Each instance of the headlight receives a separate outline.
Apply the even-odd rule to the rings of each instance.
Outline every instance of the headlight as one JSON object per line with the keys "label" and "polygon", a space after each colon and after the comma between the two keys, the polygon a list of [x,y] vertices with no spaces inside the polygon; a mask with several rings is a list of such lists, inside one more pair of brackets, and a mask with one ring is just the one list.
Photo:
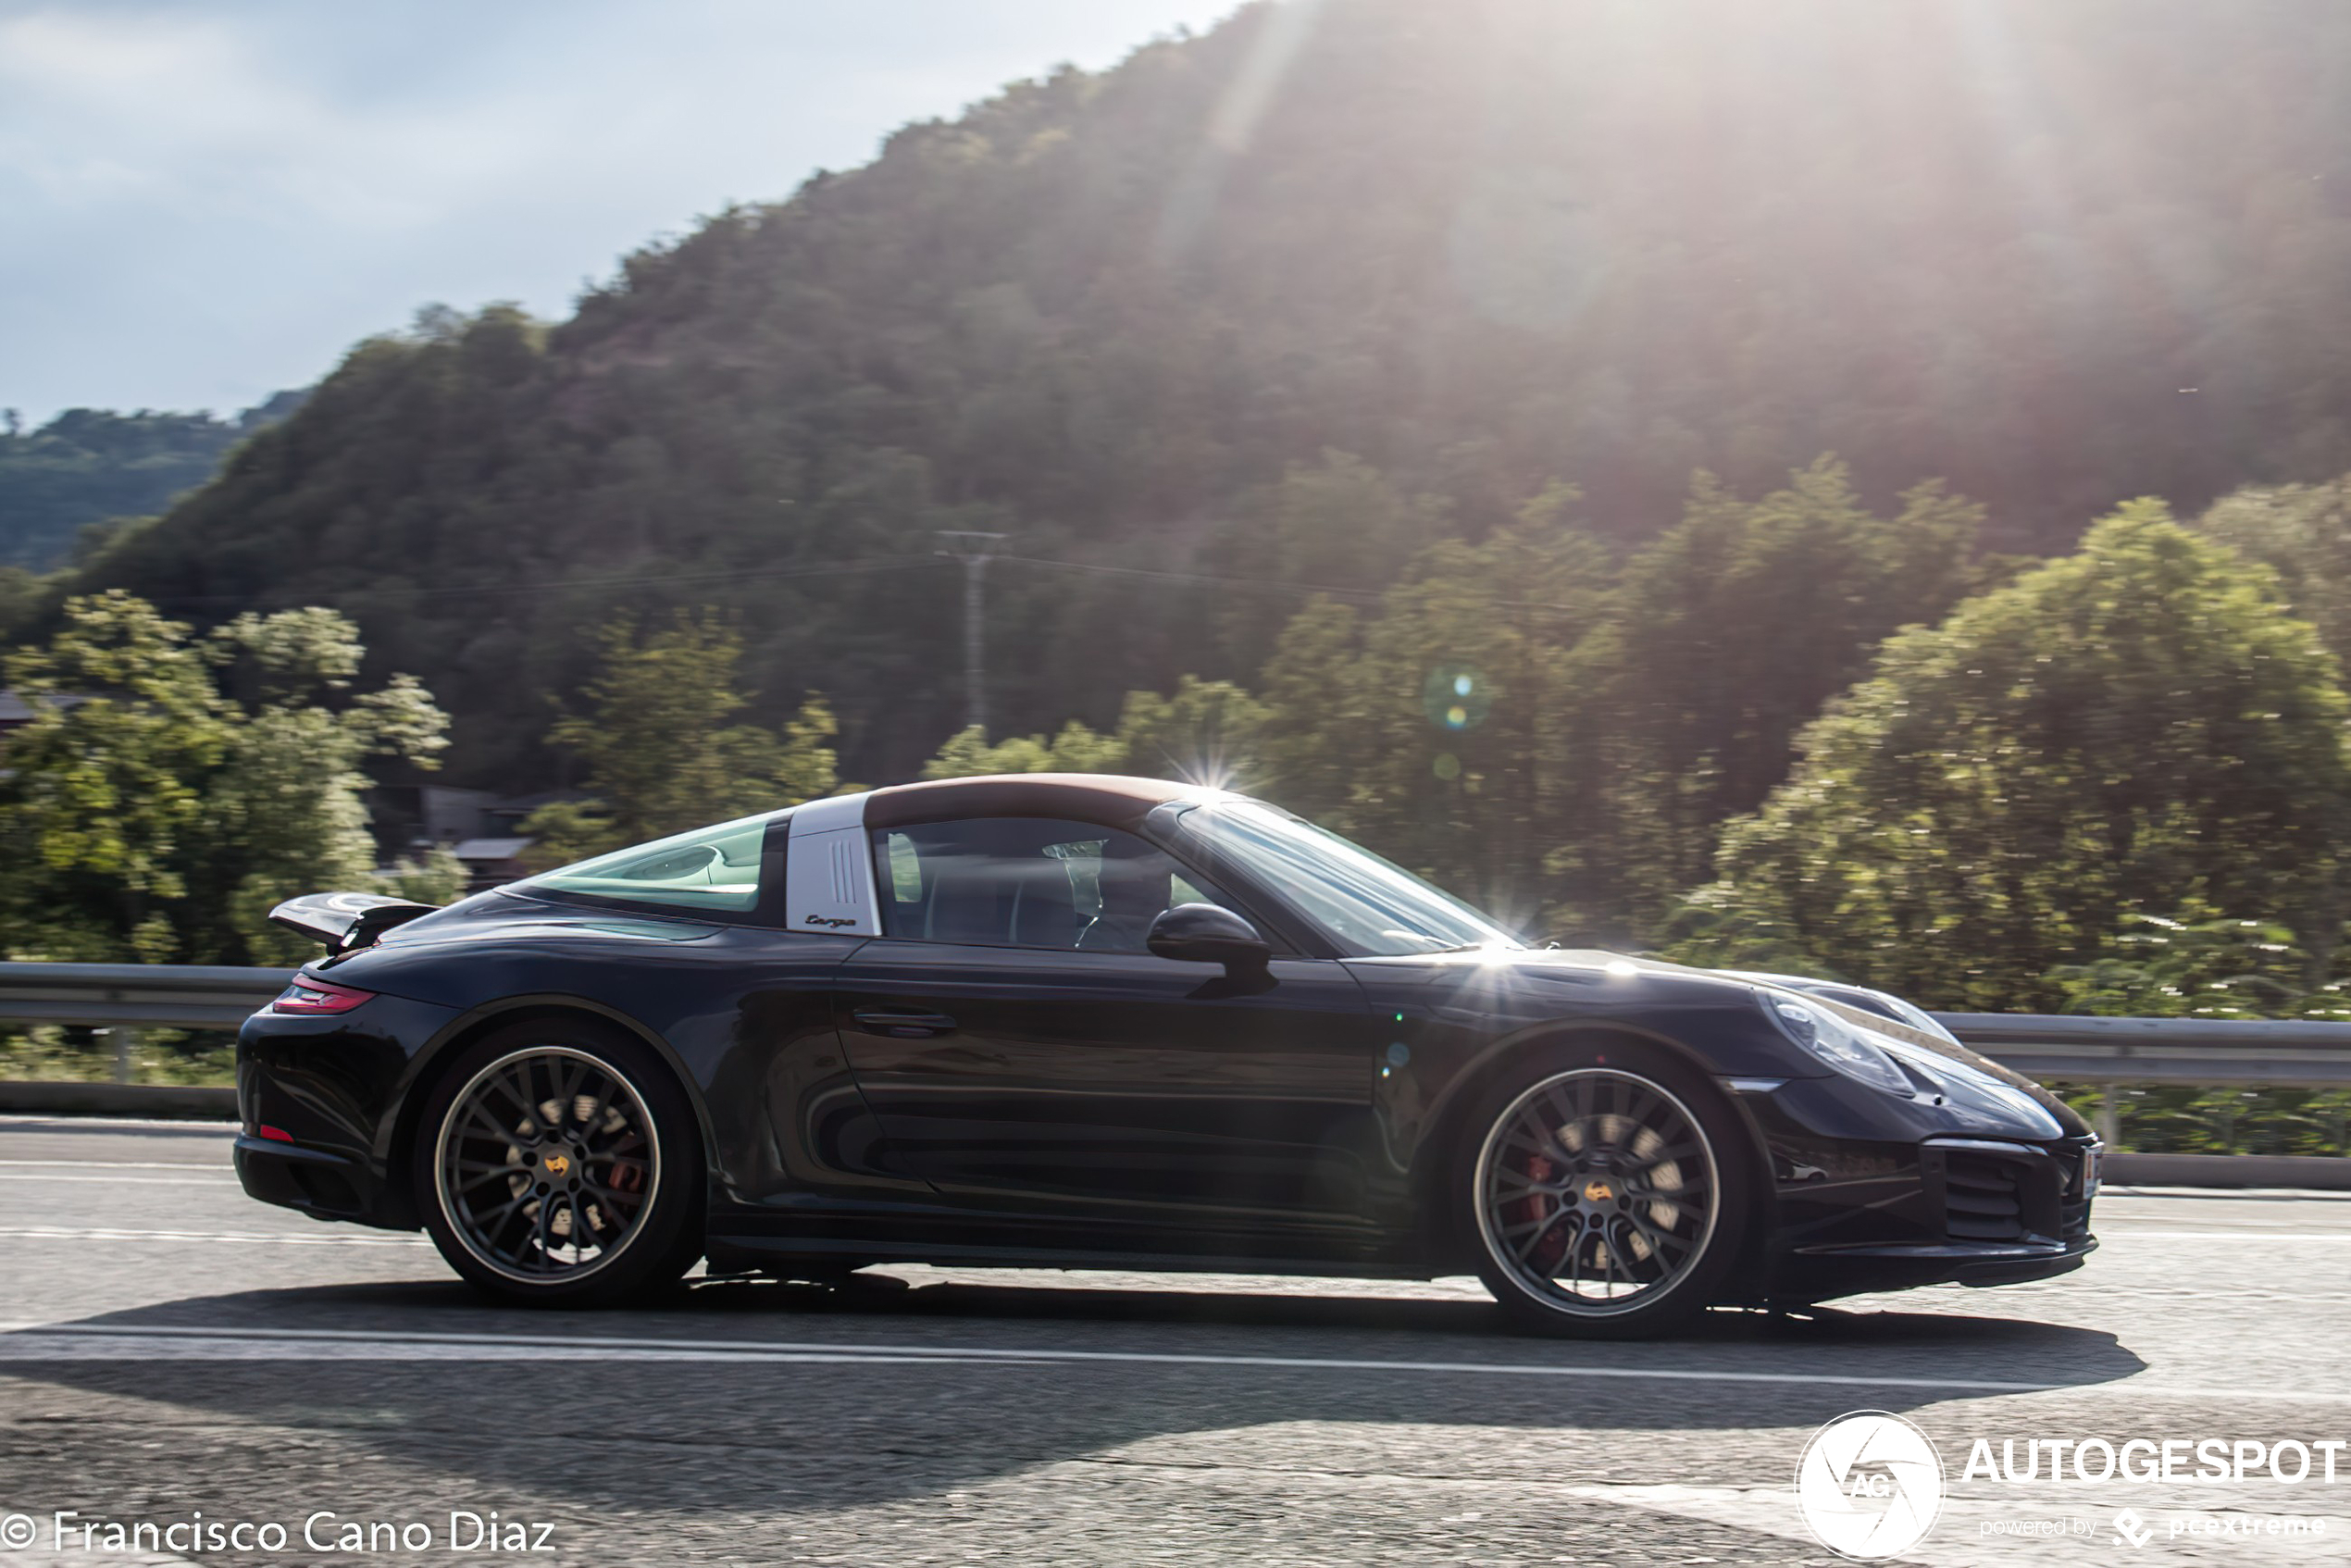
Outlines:
{"label": "headlight", "polygon": [[1760,990],[1756,994],[1763,1010],[1787,1037],[1837,1072],[1886,1092],[1913,1097],[1913,1084],[1890,1055],[1855,1028],[1822,1008],[1813,1007],[1786,993]]}

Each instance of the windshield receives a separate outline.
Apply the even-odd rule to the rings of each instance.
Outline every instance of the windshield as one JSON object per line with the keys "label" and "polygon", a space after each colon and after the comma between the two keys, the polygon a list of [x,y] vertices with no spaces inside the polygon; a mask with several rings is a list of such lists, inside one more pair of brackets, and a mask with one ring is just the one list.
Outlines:
{"label": "windshield", "polygon": [[1332,936],[1352,956],[1396,956],[1480,947],[1520,947],[1518,940],[1469,905],[1337,835],[1251,801],[1207,803],[1181,813],[1180,827],[1202,839],[1209,847],[1282,895]]}

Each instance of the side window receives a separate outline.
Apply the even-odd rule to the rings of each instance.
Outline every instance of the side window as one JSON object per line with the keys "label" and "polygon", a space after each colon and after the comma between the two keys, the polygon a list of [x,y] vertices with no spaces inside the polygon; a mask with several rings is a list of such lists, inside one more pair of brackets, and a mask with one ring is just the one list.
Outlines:
{"label": "side window", "polygon": [[762,854],[771,814],[700,829],[605,854],[541,875],[516,885],[518,890],[542,890],[644,904],[712,911],[746,912],[756,907],[760,890]]}
{"label": "side window", "polygon": [[1218,896],[1163,852],[1130,834],[1083,823],[1035,818],[992,818],[915,826],[875,833],[885,933],[889,937],[950,943],[1140,952],[1156,915],[1176,902],[1218,902]]}

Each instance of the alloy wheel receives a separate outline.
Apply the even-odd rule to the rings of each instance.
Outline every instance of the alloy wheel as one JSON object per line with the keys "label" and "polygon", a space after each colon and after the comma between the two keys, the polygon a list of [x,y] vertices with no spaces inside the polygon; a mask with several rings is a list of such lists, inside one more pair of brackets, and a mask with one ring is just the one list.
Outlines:
{"label": "alloy wheel", "polygon": [[1708,1251],[1721,1199],[1716,1154],[1696,1116],[1674,1094],[1648,1078],[1609,1068],[1586,1068],[1537,1081],[1508,1104],[1488,1131],[1476,1168],[1477,1216],[1486,1248],[1511,1280],[1546,1307],[1577,1316],[1611,1316],[1644,1310],[1679,1286]]}
{"label": "alloy wheel", "polygon": [[510,1280],[541,1285],[583,1278],[615,1261],[635,1238],[659,1190],[662,1166],[659,1135],[638,1090],[613,1065],[573,1047],[544,1045],[514,1052],[487,1064],[459,1091],[444,1118],[435,1153],[436,1190],[443,1214],[467,1251],[484,1265]]}

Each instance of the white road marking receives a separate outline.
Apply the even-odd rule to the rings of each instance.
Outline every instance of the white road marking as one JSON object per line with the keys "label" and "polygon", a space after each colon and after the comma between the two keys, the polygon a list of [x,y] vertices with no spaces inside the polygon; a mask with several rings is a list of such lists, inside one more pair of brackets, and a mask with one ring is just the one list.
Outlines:
{"label": "white road marking", "polygon": [[[163,1348],[114,1334],[44,1334],[20,1339],[0,1336],[0,1363],[67,1361],[286,1362],[488,1363],[504,1362],[620,1362],[822,1364],[827,1363],[933,1364],[937,1363],[903,1355],[802,1351],[735,1354],[715,1350],[650,1351],[566,1348],[539,1343],[456,1347],[397,1342],[350,1349],[312,1346],[292,1354],[285,1345],[266,1339],[235,1338],[203,1338],[176,1341]],[[1016,1357],[989,1358],[989,1364],[1013,1364]]]}
{"label": "white road marking", "polygon": [[35,1112],[0,1114],[0,1128],[36,1127],[74,1134],[121,1131],[150,1134],[174,1134],[193,1137],[234,1138],[238,1126],[233,1116],[216,1118],[143,1118]]}
{"label": "white road marking", "polygon": [[2351,1231],[2323,1232],[2268,1230],[2251,1226],[2238,1230],[2212,1231],[2098,1227],[2095,1233],[2101,1241],[2127,1238],[2194,1239],[2200,1240],[2325,1242],[2351,1242]]}
{"label": "white road marking", "polygon": [[[143,1359],[429,1360],[581,1359],[586,1360],[687,1360],[749,1363],[812,1361],[952,1364],[1127,1363],[1296,1370],[1566,1377],[1614,1380],[1897,1388],[1977,1392],[2044,1392],[2063,1385],[1982,1380],[1610,1366],[1138,1351],[1094,1351],[1020,1347],[741,1341],[586,1336],[544,1336],[281,1329],[248,1331],[169,1325],[53,1325],[0,1336],[0,1360],[91,1359],[93,1349],[108,1358],[133,1353]],[[44,1353],[45,1342],[55,1339],[58,1349]]]}
{"label": "white road marking", "polygon": [[1637,1366],[1068,1350],[1007,1346],[873,1344],[512,1334],[61,1324],[15,1327],[0,1334],[0,1361],[138,1358],[165,1360],[442,1361],[541,1359],[691,1361],[746,1363],[817,1362],[980,1365],[1133,1364],[1581,1379],[1906,1389],[1994,1394],[2124,1392],[2129,1395],[2282,1402],[2351,1403],[2351,1394],[2161,1388],[2139,1379],[2084,1385],[1959,1378]]}
{"label": "white road marking", "polygon": [[0,1228],[0,1238],[37,1240],[248,1244],[275,1244],[309,1246],[429,1247],[430,1242],[420,1238],[367,1233],[321,1235],[295,1235],[236,1232],[208,1232],[35,1226]]}
{"label": "white road marking", "polygon": [[131,1162],[28,1159],[0,1159],[0,1168],[16,1167],[118,1170],[173,1170],[217,1173],[233,1176],[233,1169],[227,1162]]}
{"label": "white road marking", "polygon": [[45,1184],[141,1185],[175,1187],[209,1186],[226,1188],[239,1188],[239,1183],[233,1175],[223,1175],[207,1168],[199,1173],[178,1176],[98,1175],[0,1170],[0,1182],[13,1181]]}

